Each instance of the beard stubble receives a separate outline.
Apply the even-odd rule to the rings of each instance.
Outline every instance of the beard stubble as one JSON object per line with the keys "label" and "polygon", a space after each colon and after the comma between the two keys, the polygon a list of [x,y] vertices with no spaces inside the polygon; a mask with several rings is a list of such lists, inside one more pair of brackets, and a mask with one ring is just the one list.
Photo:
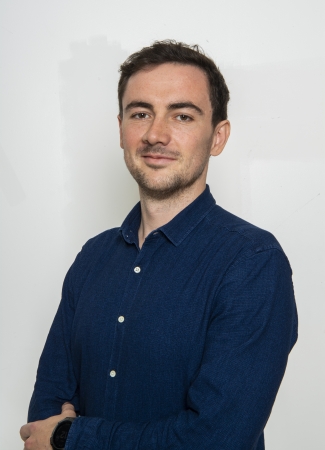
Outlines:
{"label": "beard stubble", "polygon": [[[159,200],[165,200],[172,197],[178,196],[192,186],[202,174],[208,163],[210,154],[209,155],[208,146],[210,149],[210,143],[206,145],[206,157],[199,162],[192,172],[190,169],[190,165],[183,167],[182,170],[177,171],[173,171],[167,175],[158,183],[150,179],[150,177],[128,156],[127,152],[124,152],[124,157],[127,168],[132,176],[138,184],[142,194],[148,198]],[[150,153],[173,158],[182,163],[183,158],[180,152],[171,150],[167,150],[160,146],[152,146],[148,145],[144,147],[136,149],[136,158],[140,158]],[[151,168],[151,170],[158,171],[164,169],[156,166],[155,168]]]}

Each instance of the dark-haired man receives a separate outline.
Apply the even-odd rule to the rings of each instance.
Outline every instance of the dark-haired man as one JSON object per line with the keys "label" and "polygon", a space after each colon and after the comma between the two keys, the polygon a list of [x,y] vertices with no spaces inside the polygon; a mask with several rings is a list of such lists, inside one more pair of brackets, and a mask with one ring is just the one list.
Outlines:
{"label": "dark-haired man", "polygon": [[62,299],[42,355],[29,411],[29,422],[20,429],[26,449],[111,449],[264,450],[263,431],[285,370],[288,355],[297,337],[297,319],[289,264],[279,244],[272,235],[249,224],[218,207],[206,185],[209,157],[220,154],[228,139],[230,127],[227,117],[228,89],[221,74],[213,62],[197,48],[165,40],[132,55],[122,66],[119,87],[119,113],[120,139],[127,167],[139,186],[140,202],[129,214],[120,228],[109,230],[87,242],[71,267],[64,282]]}

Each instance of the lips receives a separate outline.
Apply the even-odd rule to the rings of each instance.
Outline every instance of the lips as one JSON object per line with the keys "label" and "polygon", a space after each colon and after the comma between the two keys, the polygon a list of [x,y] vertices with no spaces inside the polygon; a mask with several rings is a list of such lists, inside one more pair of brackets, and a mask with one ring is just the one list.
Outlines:
{"label": "lips", "polygon": [[141,156],[144,158],[155,159],[159,159],[174,160],[177,158],[169,156],[168,155],[160,154],[146,154]]}
{"label": "lips", "polygon": [[158,167],[164,167],[174,162],[177,158],[161,154],[146,154],[141,156],[143,158],[146,165],[157,168]]}

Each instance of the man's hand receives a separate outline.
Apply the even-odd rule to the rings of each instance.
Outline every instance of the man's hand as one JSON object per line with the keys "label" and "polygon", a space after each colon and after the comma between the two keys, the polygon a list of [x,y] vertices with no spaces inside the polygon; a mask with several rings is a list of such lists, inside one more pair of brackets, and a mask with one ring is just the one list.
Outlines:
{"label": "man's hand", "polygon": [[22,439],[25,443],[24,448],[26,450],[52,450],[50,442],[50,438],[53,431],[58,422],[68,417],[77,417],[73,405],[69,403],[64,403],[62,406],[62,411],[60,415],[52,416],[47,419],[28,423],[21,427],[20,431],[20,435]]}

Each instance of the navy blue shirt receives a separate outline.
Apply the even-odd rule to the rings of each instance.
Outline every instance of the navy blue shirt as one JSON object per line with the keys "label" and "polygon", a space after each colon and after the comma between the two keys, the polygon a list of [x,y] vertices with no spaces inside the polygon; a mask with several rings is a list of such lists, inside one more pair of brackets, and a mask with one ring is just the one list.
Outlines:
{"label": "navy blue shirt", "polygon": [[141,217],[140,204],[136,205],[120,228],[111,229],[88,241],[69,270],[64,283],[62,299],[40,360],[35,387],[29,410],[29,422],[60,414],[62,402],[71,401],[80,414],[70,429],[66,450],[99,449],[148,450],[167,449],[264,450],[263,430],[267,421],[286,367],[288,355],[297,338],[297,318],[289,263],[279,244],[272,235],[217,207],[208,187],[199,197],[167,224],[150,233],[140,250],[138,244],[138,233]]}

